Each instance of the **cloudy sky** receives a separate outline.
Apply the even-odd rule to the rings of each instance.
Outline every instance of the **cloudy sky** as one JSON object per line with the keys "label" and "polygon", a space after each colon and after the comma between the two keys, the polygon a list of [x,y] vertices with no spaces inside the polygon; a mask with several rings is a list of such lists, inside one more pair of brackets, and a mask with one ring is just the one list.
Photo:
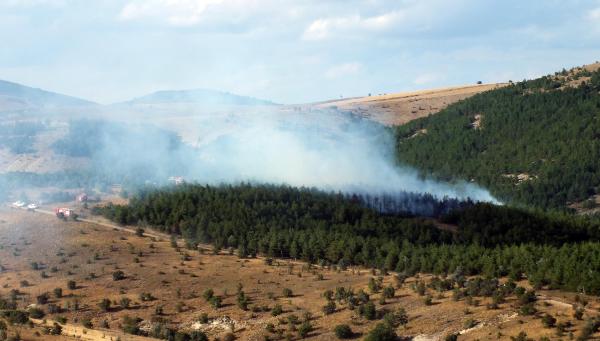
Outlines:
{"label": "cloudy sky", "polygon": [[472,83],[517,80],[546,74],[560,69],[600,60],[600,0],[363,0],[0,0],[0,79],[9,80],[106,103],[119,101],[163,89],[209,88],[269,99],[282,103],[299,103],[334,98]]}

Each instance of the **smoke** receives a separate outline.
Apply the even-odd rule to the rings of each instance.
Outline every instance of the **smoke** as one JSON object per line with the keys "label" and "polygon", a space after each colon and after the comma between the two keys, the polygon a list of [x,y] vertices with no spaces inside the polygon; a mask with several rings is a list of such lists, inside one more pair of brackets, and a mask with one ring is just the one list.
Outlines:
{"label": "smoke", "polygon": [[101,147],[94,154],[94,164],[105,171],[147,176],[150,169],[163,181],[169,176],[183,176],[185,180],[206,184],[227,184],[243,182],[281,184],[302,187],[315,187],[323,190],[378,195],[391,195],[401,192],[428,193],[440,199],[444,197],[496,202],[489,192],[471,183],[446,183],[420,178],[418,172],[407,166],[400,165],[396,162],[393,131],[383,126],[348,113],[336,111],[265,108],[251,112],[243,112],[239,108],[225,113],[174,113],[167,119],[153,121],[164,129],[183,136],[184,144],[175,144],[172,135],[144,125],[128,124],[128,131],[119,131],[104,132]]}
{"label": "smoke", "polygon": [[[38,155],[49,154],[70,160],[90,160],[84,163],[72,161],[70,171],[48,174],[27,174],[26,180],[39,186],[55,185],[59,188],[105,188],[114,183],[137,185],[150,183],[164,185],[169,177],[182,176],[186,182],[215,185],[245,182],[290,185],[366,196],[369,205],[385,211],[396,206],[414,212],[433,212],[439,209],[425,203],[430,195],[440,200],[451,199],[497,202],[488,191],[472,183],[461,182],[447,183],[421,177],[415,169],[398,163],[395,151],[395,138],[392,130],[381,125],[353,114],[334,110],[303,109],[273,106],[242,106],[203,111],[197,103],[126,108],[108,108],[95,119],[72,120],[62,135],[52,129],[65,129],[63,124],[44,126],[43,136],[60,136],[54,142],[30,144],[46,146],[49,150],[38,151]],[[11,189],[18,189],[23,178],[0,176],[0,198]],[[407,203],[389,205],[377,198],[393,198]],[[427,194],[427,196],[413,196],[407,199],[407,193]]]}

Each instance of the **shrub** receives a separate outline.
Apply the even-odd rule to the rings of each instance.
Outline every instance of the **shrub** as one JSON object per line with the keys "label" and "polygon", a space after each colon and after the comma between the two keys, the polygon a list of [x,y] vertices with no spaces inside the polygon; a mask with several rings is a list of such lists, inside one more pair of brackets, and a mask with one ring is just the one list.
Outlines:
{"label": "shrub", "polygon": [[76,282],[73,280],[69,280],[67,283],[67,288],[70,290],[76,290],[77,288]]}
{"label": "shrub", "polygon": [[216,309],[220,308],[222,305],[222,298],[219,296],[212,296],[209,301],[212,306]]}
{"label": "shrub", "polygon": [[152,301],[156,299],[152,294],[144,292],[141,292],[139,296],[141,301],[145,302],[150,301]]}
{"label": "shrub", "polygon": [[57,323],[54,323],[54,324],[48,331],[50,335],[61,335],[62,331],[62,327]]}
{"label": "shrub", "polygon": [[130,307],[131,301],[132,300],[127,297],[122,297],[120,300],[120,306],[124,309],[128,309]]}
{"label": "shrub", "polygon": [[40,295],[39,295],[36,297],[37,303],[42,305],[47,303],[49,299],[49,295],[48,293],[44,293]]}
{"label": "shrub", "polygon": [[359,306],[359,314],[365,318],[369,320],[375,320],[377,316],[377,311],[375,305],[371,302],[367,302],[366,304]]}
{"label": "shrub", "polygon": [[535,308],[533,303],[529,303],[524,305],[519,309],[519,314],[525,316],[534,315],[537,311],[537,309]]}
{"label": "shrub", "polygon": [[323,308],[323,313],[327,315],[332,314],[336,311],[336,303],[333,301],[328,301],[328,302]]}
{"label": "shrub", "polygon": [[101,301],[98,305],[102,311],[106,312],[110,310],[111,305],[111,301],[109,299],[105,298],[101,300]]}
{"label": "shrub", "polygon": [[55,297],[57,298],[61,298],[63,294],[62,289],[63,288],[55,288],[53,291]]}
{"label": "shrub", "polygon": [[298,329],[298,334],[301,338],[305,338],[312,330],[313,328],[309,321],[304,321]]}
{"label": "shrub", "polygon": [[271,315],[273,316],[277,316],[283,313],[283,309],[281,305],[277,304],[276,304],[271,311]]}
{"label": "shrub", "polygon": [[127,315],[123,317],[122,322],[122,330],[126,333],[136,335],[138,335],[140,332],[138,324],[142,321],[140,318],[135,317],[133,318]]}
{"label": "shrub", "polygon": [[27,313],[23,311],[17,310],[9,310],[7,311],[3,311],[0,316],[4,317],[10,324],[24,324],[28,322],[29,321]]}
{"label": "shrub", "polygon": [[53,314],[60,313],[61,311],[61,307],[55,304],[48,304],[47,309],[47,310],[49,314]]}
{"label": "shrub", "polygon": [[370,331],[364,339],[364,341],[394,341],[397,337],[394,331],[388,326],[382,323],[378,323],[374,329]]}
{"label": "shrub", "polygon": [[118,270],[114,272],[113,272],[112,276],[114,281],[117,281],[125,279],[125,275],[123,271],[119,270]]}
{"label": "shrub", "polygon": [[353,333],[349,325],[345,324],[340,324],[335,327],[334,330],[335,335],[340,339],[348,339],[352,337],[353,337]]}
{"label": "shrub", "polygon": [[458,339],[458,335],[454,333],[447,335],[444,340],[447,341],[457,341]]}
{"label": "shrub", "polygon": [[386,287],[383,290],[383,297],[387,299],[390,299],[394,297],[395,295],[395,290],[391,285]]}
{"label": "shrub", "polygon": [[190,341],[208,341],[208,337],[207,336],[204,332],[200,331],[192,331],[190,335]]}
{"label": "shrub", "polygon": [[27,311],[29,312],[29,316],[36,319],[40,319],[44,317],[45,315],[44,311],[42,309],[38,308],[31,308]]}
{"label": "shrub", "polygon": [[547,314],[543,316],[542,321],[543,325],[547,328],[552,328],[555,326],[556,322],[556,318],[549,314]]}
{"label": "shrub", "polygon": [[293,294],[292,290],[288,288],[284,288],[282,291],[283,296],[286,297],[292,297],[293,295]]}
{"label": "shrub", "polygon": [[214,292],[213,289],[209,289],[211,288],[207,289],[203,292],[203,298],[207,301],[208,301],[214,296]]}
{"label": "shrub", "polygon": [[91,320],[88,318],[84,318],[81,322],[84,327],[90,329],[94,328],[93,327],[93,324]]}

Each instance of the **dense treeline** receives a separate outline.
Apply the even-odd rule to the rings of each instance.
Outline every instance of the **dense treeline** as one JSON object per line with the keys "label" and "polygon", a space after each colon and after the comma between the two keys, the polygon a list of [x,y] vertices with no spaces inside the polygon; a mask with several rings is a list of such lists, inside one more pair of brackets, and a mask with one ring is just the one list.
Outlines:
{"label": "dense treeline", "polygon": [[209,186],[188,185],[159,191],[155,190],[142,192],[126,206],[110,205],[95,211],[122,224],[152,225],[163,231],[182,235],[190,245],[200,242],[213,244],[217,249],[229,248],[236,249],[241,257],[251,257],[258,254],[274,257],[288,257],[343,266],[354,264],[408,273],[425,272],[438,274],[454,272],[458,269],[470,274],[483,274],[493,276],[508,275],[515,278],[526,276],[535,284],[600,294],[600,248],[598,227],[583,219],[556,214],[550,215],[485,204],[477,204],[445,216],[443,221],[456,224],[456,232],[437,228],[432,220],[414,218],[393,214],[384,214],[366,207],[354,198],[339,194],[326,193],[311,189],[299,189],[283,186]]}
{"label": "dense treeline", "polygon": [[[598,119],[600,112],[600,71],[592,72],[585,71],[573,76],[548,76],[534,80],[521,82],[480,94],[454,104],[437,114],[397,127],[397,153],[400,160],[416,167],[426,174],[445,179],[457,178],[475,181],[489,189],[501,200],[547,208],[563,207],[570,202],[585,200],[597,192],[600,182],[600,123]],[[591,77],[577,88],[564,85],[570,78],[585,77]],[[517,179],[518,174],[529,175],[528,179]],[[472,126],[478,117],[480,121],[480,128]]]}
{"label": "dense treeline", "polygon": [[31,153],[35,152],[33,145],[37,134],[46,129],[46,125],[40,122],[32,121],[22,121],[18,122],[4,123],[0,124],[0,147],[8,148],[12,153],[17,154]]}

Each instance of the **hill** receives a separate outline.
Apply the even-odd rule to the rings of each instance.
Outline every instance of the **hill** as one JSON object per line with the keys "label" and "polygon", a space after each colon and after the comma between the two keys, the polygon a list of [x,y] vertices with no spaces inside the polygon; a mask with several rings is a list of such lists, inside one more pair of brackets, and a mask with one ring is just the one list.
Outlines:
{"label": "hill", "polygon": [[206,89],[194,89],[190,90],[173,90],[159,91],[124,102],[116,104],[119,105],[143,105],[164,104],[187,103],[197,103],[207,105],[219,106],[242,105],[276,105],[273,102],[265,100],[244,96],[237,95],[232,93]]}
{"label": "hill", "polygon": [[7,81],[0,80],[0,112],[9,112],[50,108],[61,107],[96,106],[96,103],[70,96],[60,94]]}
{"label": "hill", "polygon": [[443,179],[456,178],[476,182],[490,189],[494,195],[504,201],[547,208],[552,207],[563,207],[585,201],[585,206],[594,207],[600,184],[600,123],[597,118],[600,111],[600,63],[569,71],[564,70],[553,75],[520,82],[479,94],[451,105],[435,115],[415,120],[397,128],[397,155],[401,161],[416,167],[424,174],[430,174]]}
{"label": "hill", "polygon": [[482,92],[498,88],[507,84],[502,83],[497,84],[485,84],[471,85],[397,93],[337,100],[318,103],[315,106],[319,108],[329,108],[334,107],[341,110],[352,112],[359,116],[371,119],[382,124],[392,126],[406,123],[412,120],[430,115],[437,112],[458,101],[465,99]]}

